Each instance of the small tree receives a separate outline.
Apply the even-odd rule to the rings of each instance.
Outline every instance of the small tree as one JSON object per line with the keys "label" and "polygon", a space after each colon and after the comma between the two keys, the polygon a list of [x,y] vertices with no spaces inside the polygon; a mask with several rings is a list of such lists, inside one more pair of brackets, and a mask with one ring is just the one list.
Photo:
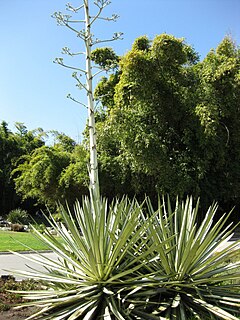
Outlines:
{"label": "small tree", "polygon": [[[78,101],[69,95],[67,96],[74,101],[79,103],[88,109],[89,144],[90,156],[89,172],[90,184],[90,191],[96,201],[100,196],[99,186],[97,153],[96,140],[95,115],[95,104],[93,92],[93,80],[100,72],[107,71],[109,67],[109,64],[98,64],[98,66],[93,62],[92,55],[94,46],[107,42],[116,40],[121,37],[122,33],[115,33],[111,39],[103,40],[96,38],[92,32],[92,25],[98,20],[115,21],[119,17],[114,14],[110,17],[103,17],[102,14],[103,9],[111,3],[111,1],[105,0],[100,0],[92,1],[92,5],[97,9],[93,16],[90,13],[90,5],[91,1],[87,0],[83,0],[83,4],[78,7],[73,7],[69,2],[66,6],[67,10],[75,14],[79,13],[80,11],[84,12],[84,20],[73,20],[71,15],[63,14],[60,12],[55,12],[53,16],[57,20],[57,24],[65,26],[75,33],[83,42],[85,50],[84,52],[72,53],[68,47],[63,48],[63,53],[72,56],[83,54],[85,57],[85,68],[69,66],[64,63],[63,58],[56,58],[55,62],[67,68],[74,70],[72,76],[76,79],[78,88],[85,90],[87,97],[87,104]],[[77,24],[82,24],[83,28],[79,30],[74,26]],[[93,71],[94,67],[98,69],[95,74]],[[103,49],[104,55],[108,54],[109,50],[107,52]],[[85,80],[81,80],[83,75]]]}

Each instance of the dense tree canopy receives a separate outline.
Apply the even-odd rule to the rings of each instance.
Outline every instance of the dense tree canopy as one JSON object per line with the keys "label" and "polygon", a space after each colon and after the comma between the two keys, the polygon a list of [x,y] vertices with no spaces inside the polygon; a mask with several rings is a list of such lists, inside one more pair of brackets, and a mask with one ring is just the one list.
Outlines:
{"label": "dense tree canopy", "polygon": [[14,208],[20,203],[20,199],[16,195],[14,183],[12,177],[12,171],[16,166],[17,161],[21,156],[30,152],[36,148],[40,147],[44,144],[43,139],[44,134],[42,129],[38,129],[33,131],[28,131],[24,124],[20,123],[16,123],[16,132],[14,133],[8,128],[8,124],[4,121],[0,124],[0,215],[4,215]]}
{"label": "dense tree canopy", "polygon": [[13,174],[17,192],[23,196],[23,199],[30,198],[36,199],[40,203],[46,203],[51,206],[55,206],[58,201],[66,201],[70,204],[87,192],[88,181],[87,168],[87,150],[82,146],[77,144],[69,137],[63,134],[56,133],[56,139],[53,146],[43,146],[34,150],[29,154],[24,155],[20,160],[19,164],[15,170],[13,170]]}
{"label": "dense tree canopy", "polygon": [[[42,204],[47,204],[54,207],[57,201],[68,201],[69,205],[86,193],[88,184],[88,176],[87,169],[88,155],[86,149],[83,145],[77,145],[76,142],[65,134],[54,131],[46,133],[40,128],[29,132],[23,123],[15,123],[15,133],[9,129],[7,123],[3,121],[0,126],[0,216],[6,216],[10,210],[19,207],[25,208],[31,213],[35,213]],[[50,134],[54,141],[52,145],[46,145],[45,141]]]}
{"label": "dense tree canopy", "polygon": [[205,152],[202,158],[206,163],[205,167],[204,178],[200,185],[200,188],[207,191],[209,198],[218,200],[225,204],[240,204],[240,165],[240,98],[240,50],[229,37],[226,37],[215,51],[212,50],[198,67],[198,72],[200,80],[198,103],[195,109],[205,135],[202,142]]}
{"label": "dense tree canopy", "polygon": [[146,193],[153,195],[157,192],[183,195],[187,194],[200,195],[204,203],[208,204],[214,200],[218,200],[224,206],[239,203],[239,169],[240,151],[239,130],[240,126],[239,107],[240,84],[239,79],[239,50],[230,38],[226,37],[216,50],[212,50],[202,62],[200,62],[197,53],[181,39],[165,34],[156,37],[152,42],[145,36],[137,39],[128,53],[120,59],[119,69],[108,77],[103,78],[96,89],[96,97],[102,102],[103,106],[98,123],[100,154],[100,159],[104,181],[106,176],[112,178],[111,183],[118,181],[114,189],[103,189],[108,194],[112,192],[124,193],[127,184],[127,192],[140,195]]}

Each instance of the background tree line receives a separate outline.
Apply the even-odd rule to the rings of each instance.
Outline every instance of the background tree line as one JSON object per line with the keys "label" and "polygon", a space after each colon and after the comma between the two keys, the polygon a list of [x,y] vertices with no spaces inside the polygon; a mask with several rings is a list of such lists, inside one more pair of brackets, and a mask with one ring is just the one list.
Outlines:
{"label": "background tree line", "polygon": [[[151,41],[145,36],[136,39],[131,50],[120,58],[109,48],[98,49],[93,52],[92,59],[101,66],[108,67],[109,73],[101,79],[95,90],[95,96],[101,103],[97,116],[98,141],[101,188],[101,193],[110,198],[127,194],[131,197],[135,196],[140,199],[147,193],[153,200],[157,200],[157,193],[183,197],[188,194],[201,198],[202,207],[206,207],[214,200],[218,201],[223,211],[231,209],[235,205],[240,208],[240,67],[240,50],[230,37],[225,37],[216,50],[211,50],[204,60],[200,61],[197,53],[185,41],[163,33]],[[3,215],[16,206],[23,206],[31,208],[33,204],[47,204],[53,207],[57,200],[72,202],[83,194],[87,193],[88,183],[87,165],[89,156],[84,142],[80,146],[66,135],[55,132],[54,143],[50,146],[45,143],[43,130],[28,131],[24,125],[17,123],[15,133],[10,131],[6,123],[2,122],[0,129],[0,188],[1,192],[0,211]]]}
{"label": "background tree line", "polygon": [[[0,215],[4,216],[11,210],[17,207],[26,209],[33,214],[38,210],[47,204],[50,208],[54,208],[57,202],[67,200],[70,205],[74,202],[76,198],[80,197],[87,192],[88,181],[87,164],[88,155],[85,147],[81,145],[77,145],[74,140],[62,133],[56,132],[45,132],[41,129],[28,131],[25,125],[21,123],[15,123],[16,132],[10,131],[6,122],[3,121],[0,126],[0,161],[1,165],[0,176],[0,188],[1,192],[0,203]],[[50,146],[46,142],[49,134],[54,137],[53,142]]]}

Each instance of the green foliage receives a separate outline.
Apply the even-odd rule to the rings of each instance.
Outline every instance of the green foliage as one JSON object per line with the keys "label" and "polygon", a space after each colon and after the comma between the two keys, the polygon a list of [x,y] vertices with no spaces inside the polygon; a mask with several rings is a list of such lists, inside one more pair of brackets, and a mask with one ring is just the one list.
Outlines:
{"label": "green foliage", "polygon": [[196,114],[200,120],[202,129],[204,132],[202,139],[202,144],[205,148],[205,161],[206,165],[205,169],[206,179],[203,183],[203,187],[208,188],[208,197],[218,199],[222,204],[233,203],[239,205],[240,173],[237,163],[239,163],[240,155],[240,143],[238,138],[240,134],[240,125],[239,121],[240,117],[239,109],[240,97],[240,84],[238,80],[240,61],[239,50],[231,38],[227,37],[220,44],[215,51],[212,50],[198,67],[198,71],[201,81],[199,88],[199,98],[200,102],[196,106]]}
{"label": "green foliage", "polygon": [[[17,190],[23,194],[24,194],[24,197],[32,197],[38,199],[41,195],[44,202],[49,198],[56,202],[58,196],[55,191],[56,191],[56,185],[62,170],[66,168],[69,163],[69,159],[68,155],[64,152],[60,153],[52,148],[44,146],[35,150],[31,153],[33,154],[27,155],[23,158],[24,162],[19,165],[13,172],[13,174],[17,174],[19,175],[15,180]],[[19,173],[23,173],[20,176]]]}
{"label": "green foliage", "polygon": [[16,167],[16,163],[19,158],[20,157],[43,145],[44,132],[40,129],[32,131],[28,131],[26,127],[21,123],[16,123],[16,128],[17,130],[15,134],[8,128],[8,124],[4,121],[0,125],[0,192],[0,205],[1,215],[5,215],[12,209],[20,205],[20,200],[17,196],[15,191],[14,184],[11,174],[12,170]]}
{"label": "green foliage", "polygon": [[156,59],[156,62],[161,64],[162,66],[167,68],[172,67],[177,67],[187,62],[187,58],[186,54],[183,49],[184,45],[183,40],[185,39],[177,39],[173,36],[165,34],[163,34],[156,36],[155,39],[154,38],[151,49],[152,53],[152,57]]}
{"label": "green foliage", "polygon": [[59,143],[57,143],[53,146],[44,146],[35,150],[30,154],[23,157],[19,165],[13,172],[17,192],[22,194],[23,198],[33,198],[42,203],[46,203],[51,206],[55,206],[57,201],[67,199],[70,203],[74,202],[76,198],[87,192],[87,180],[88,182],[86,165],[87,161],[87,151],[81,146],[74,145],[73,141],[64,135],[61,135]]}
{"label": "green foliage", "polygon": [[87,192],[88,178],[86,164],[88,160],[88,155],[86,150],[83,145],[77,145],[75,141],[66,135],[55,131],[50,132],[54,138],[54,142],[52,146],[46,146],[44,140],[48,135],[40,128],[29,132],[24,124],[19,122],[15,123],[16,133],[10,131],[6,122],[2,122],[0,126],[0,209],[1,215],[6,215],[12,209],[22,206],[28,208],[30,213],[37,210],[32,210],[33,205],[47,203],[52,206],[55,206],[56,201],[66,198],[70,204],[74,202],[77,197],[80,197]]}
{"label": "green foliage", "polygon": [[91,56],[91,60],[95,62],[97,64],[102,68],[106,70],[113,69],[117,68],[118,64],[119,58],[115,53],[112,48],[104,47],[106,48],[98,48],[92,51]]}
{"label": "green foliage", "polygon": [[18,209],[11,210],[7,216],[7,220],[14,224],[16,223],[25,224],[29,223],[29,216],[27,211],[20,208],[16,208]]}
{"label": "green foliage", "polygon": [[[105,79],[97,86],[97,94],[101,101],[101,94],[106,98],[102,101],[107,108],[106,112],[108,117],[98,124],[100,157],[100,162],[107,165],[109,158],[114,157],[108,164],[118,163],[120,180],[125,181],[126,176],[131,182],[131,192],[140,195],[146,192],[145,186],[150,185],[149,193],[154,195],[156,190],[160,192],[168,192],[172,194],[197,193],[198,187],[195,182],[201,170],[201,162],[197,163],[197,171],[191,167],[197,162],[198,145],[196,140],[198,133],[196,128],[197,118],[190,108],[192,101],[192,90],[195,90],[195,79],[193,78],[192,57],[188,46],[180,39],[164,34],[156,37],[150,47],[150,42],[145,36],[136,40],[132,48],[120,61],[120,72],[114,89],[111,77],[109,83]],[[105,166],[103,174],[113,170]],[[110,86],[109,99],[105,96]],[[141,184],[144,178],[145,183]]]}
{"label": "green foliage", "polygon": [[57,222],[62,222],[63,218],[62,220],[62,216],[61,213],[56,213],[52,215],[53,219]]}
{"label": "green foliage", "polygon": [[64,134],[65,133],[60,133],[56,131],[51,131],[55,137],[54,143],[54,147],[60,150],[65,151],[72,152],[76,146],[77,145],[75,141],[70,137]]}
{"label": "green foliage", "polygon": [[151,43],[146,36],[136,39],[131,50],[120,59],[118,71],[100,81],[95,91],[96,96],[103,104],[102,112],[98,118],[98,143],[100,159],[101,177],[114,185],[114,189],[102,187],[106,195],[124,194],[124,187],[129,195],[136,194],[139,198],[143,198],[147,188],[149,196],[154,197],[155,192],[181,196],[189,194],[202,197],[202,207],[207,208],[214,198],[220,203],[222,210],[230,210],[233,203],[240,205],[239,190],[240,173],[238,164],[240,160],[239,123],[240,116],[239,111],[240,95],[239,50],[230,37],[225,38],[216,50],[212,50],[203,61],[199,63],[199,57],[192,47],[182,40],[171,35],[160,34]]}
{"label": "green foliage", "polygon": [[[115,87],[116,85],[119,81],[119,73],[117,72],[114,74],[112,74],[108,77],[110,78],[102,77],[101,80],[95,89],[94,94],[96,99],[101,100],[103,106],[110,108],[114,106],[114,101]],[[98,114],[96,114],[96,120],[98,120]]]}
{"label": "green foliage", "polygon": [[23,306],[32,306],[38,301],[41,310],[31,318],[52,319],[60,317],[64,319],[121,319],[176,319],[183,320],[192,318],[199,319],[238,319],[232,314],[239,314],[240,297],[239,293],[240,285],[225,285],[226,281],[240,279],[239,267],[240,262],[226,263],[239,252],[240,241],[233,242],[225,248],[233,233],[232,225],[225,225],[229,215],[225,215],[218,221],[213,224],[217,206],[213,205],[207,210],[203,223],[197,224],[198,205],[194,207],[191,198],[182,203],[177,200],[173,210],[169,201],[160,202],[156,212],[148,199],[140,206],[135,200],[131,202],[126,198],[108,204],[105,198],[95,201],[85,197],[81,205],[76,203],[74,214],[61,207],[64,224],[56,223],[53,218],[50,222],[62,240],[58,242],[47,230],[44,234],[36,233],[56,254],[58,260],[50,260],[42,256],[35,258],[26,257],[26,259],[36,262],[44,267],[45,271],[40,272],[32,270],[16,273],[44,282],[41,290],[17,292],[29,301]]}
{"label": "green foliage", "polygon": [[147,36],[143,36],[138,38],[134,41],[133,45],[133,49],[138,50],[143,50],[141,51],[149,50],[150,46],[150,42]]}

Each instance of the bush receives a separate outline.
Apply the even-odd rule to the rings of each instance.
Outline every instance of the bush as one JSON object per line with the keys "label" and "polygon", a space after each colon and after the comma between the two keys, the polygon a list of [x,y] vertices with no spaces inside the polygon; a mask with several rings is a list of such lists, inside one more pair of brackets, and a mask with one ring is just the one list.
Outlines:
{"label": "bush", "polygon": [[25,229],[24,225],[20,224],[11,224],[11,230],[15,232],[24,232],[25,230]]}
{"label": "bush", "polygon": [[41,223],[39,224],[35,222],[36,223],[32,223],[30,226],[30,229],[31,231],[36,230],[41,233],[44,233],[46,229],[47,228],[45,224]]}
{"label": "bush", "polygon": [[8,215],[7,218],[8,221],[15,224],[27,224],[29,220],[29,217],[27,211],[20,208],[16,208],[18,209],[11,210]]}
{"label": "bush", "polygon": [[226,285],[227,280],[240,279],[239,262],[225,263],[237,255],[240,241],[234,241],[226,248],[226,243],[231,239],[233,232],[231,225],[225,227],[229,215],[225,215],[214,224],[214,217],[217,209],[216,205],[211,206],[207,212],[204,221],[198,226],[196,220],[199,206],[194,207],[191,198],[184,203],[177,202],[173,210],[169,201],[159,202],[159,209],[155,212],[149,200],[140,206],[135,200],[131,202],[125,198],[120,201],[115,201],[109,204],[105,198],[95,202],[91,199],[85,198],[82,204],[76,203],[74,214],[61,207],[64,223],[59,224],[52,218],[49,222],[61,238],[60,242],[46,230],[45,234],[35,232],[57,254],[58,260],[50,260],[40,255],[36,258],[28,258],[45,267],[45,271],[18,272],[30,278],[44,281],[46,288],[37,292],[24,292],[23,296],[31,301],[24,305],[35,306],[34,298],[43,309],[32,317],[37,319],[41,315],[46,319],[106,319],[110,320],[137,319],[176,319],[180,320],[197,319],[238,319],[232,314],[240,314],[240,285]]}

